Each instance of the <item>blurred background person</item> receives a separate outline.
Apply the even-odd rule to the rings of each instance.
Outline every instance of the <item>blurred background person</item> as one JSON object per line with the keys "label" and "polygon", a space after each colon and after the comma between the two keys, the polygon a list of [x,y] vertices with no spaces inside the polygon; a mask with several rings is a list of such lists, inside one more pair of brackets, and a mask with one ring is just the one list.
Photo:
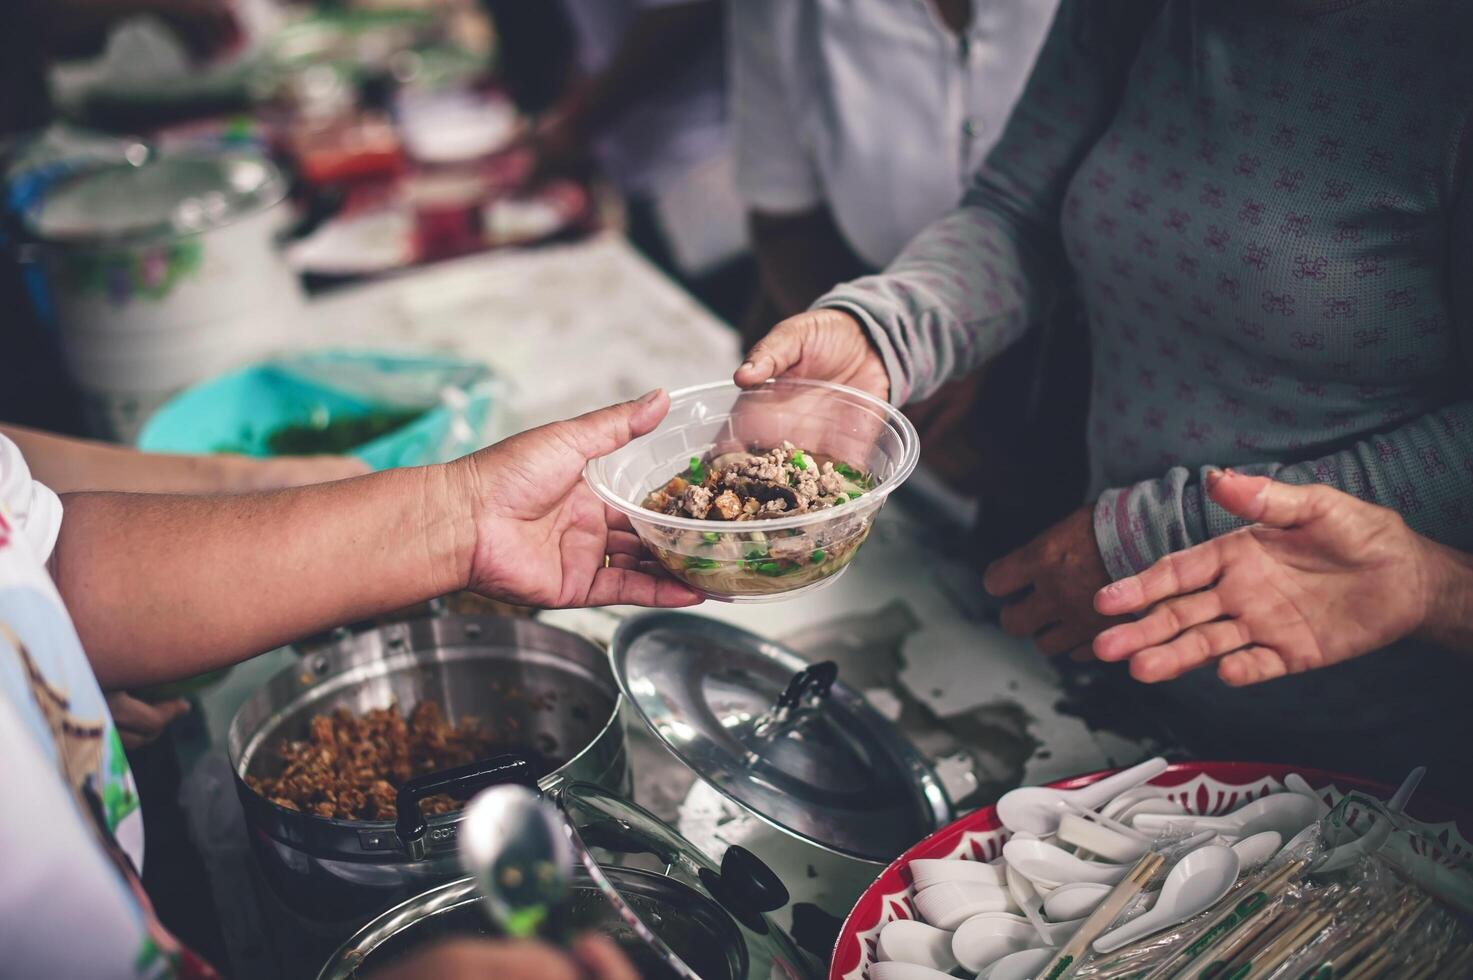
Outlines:
{"label": "blurred background person", "polygon": [[622,196],[629,238],[643,253],[731,324],[741,320],[752,303],[757,275],[747,248],[741,206],[734,187],[723,52],[722,4],[716,0],[563,0],[558,4],[527,5],[516,0],[484,0],[497,22],[509,58],[504,66],[510,90],[524,111],[541,113],[532,137],[542,166],[549,171],[580,173],[596,167]]}
{"label": "blurred background person", "polygon": [[[745,0],[727,5],[737,187],[748,210],[749,232],[760,273],[763,301],[743,325],[744,341],[754,343],[773,320],[799,313],[836,284],[885,268],[917,232],[952,210],[1004,129],[1053,18],[1057,0],[1002,3],[991,0]],[[981,563],[1008,552],[1069,510],[1084,490],[1083,396],[1087,359],[1079,342],[1067,344],[1072,308],[1063,303],[1052,324],[978,375],[951,383],[931,398],[906,409],[922,433],[923,456],[929,469],[979,506],[974,556]],[[1031,479],[1045,465],[1055,479]],[[1066,446],[1073,446],[1070,465],[1060,465]],[[1006,417],[1008,427],[988,423]]]}

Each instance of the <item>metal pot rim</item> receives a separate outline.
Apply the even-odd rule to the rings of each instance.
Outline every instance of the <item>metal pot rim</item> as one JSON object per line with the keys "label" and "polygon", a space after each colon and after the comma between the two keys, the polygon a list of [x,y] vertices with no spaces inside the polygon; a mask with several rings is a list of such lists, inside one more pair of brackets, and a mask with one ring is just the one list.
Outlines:
{"label": "metal pot rim", "polygon": [[152,226],[116,232],[46,233],[37,226],[37,218],[49,195],[45,195],[24,213],[22,224],[34,244],[43,248],[66,249],[116,249],[140,247],[193,238],[238,225],[267,213],[282,204],[289,196],[288,183],[278,167],[268,159],[239,151],[213,155],[198,153],[181,153],[162,158],[151,155],[141,163],[121,162],[97,168],[84,169],[62,179],[50,193],[111,172],[121,172],[159,164],[161,159],[171,161],[249,161],[260,165],[267,170],[267,177],[250,205],[196,228],[180,227],[169,221],[162,221]]}
{"label": "metal pot rim", "polygon": [[[407,642],[417,625],[439,622],[479,623],[484,631],[480,636],[465,638],[467,643],[499,643],[486,627],[491,624],[497,631],[506,632],[508,623],[523,624],[512,629],[526,629],[579,641],[601,662],[605,657],[596,644],[577,633],[531,620],[506,617],[445,613],[389,624],[346,637],[308,655],[271,678],[300,673],[321,658],[367,658],[367,662],[337,669],[317,669],[312,672],[322,675],[303,690],[315,690],[319,684],[362,671],[362,676],[352,681],[343,681],[344,686],[389,673],[419,652]],[[263,748],[271,727],[268,723],[246,738],[238,732],[245,704],[234,715],[227,730],[227,753],[236,782],[262,804],[281,817],[348,832],[394,832],[395,821],[330,818],[283,807],[249,787],[243,776],[250,760]],[[620,726],[625,697],[614,679],[614,704],[608,719],[586,743],[559,768],[538,780],[545,791],[563,782],[561,774],[601,744],[612,729]],[[403,634],[402,647],[389,656],[372,656],[356,648],[362,637],[375,633],[383,635],[386,647],[395,647],[396,634]],[[442,827],[458,822],[462,813],[458,810],[425,818],[430,827]],[[504,637],[504,645],[516,646],[515,637]],[[463,659],[480,659],[468,653]],[[279,709],[271,718],[283,713]]]}

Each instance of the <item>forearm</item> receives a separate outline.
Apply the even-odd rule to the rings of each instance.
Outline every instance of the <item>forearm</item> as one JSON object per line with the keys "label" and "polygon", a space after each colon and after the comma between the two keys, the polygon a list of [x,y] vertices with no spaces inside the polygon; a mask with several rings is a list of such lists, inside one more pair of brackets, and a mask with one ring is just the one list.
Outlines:
{"label": "forearm", "polygon": [[124,688],[189,676],[223,666],[321,630],[411,604],[465,586],[474,543],[465,471],[454,465],[404,469],[339,482],[270,493],[212,497],[101,493],[73,494],[65,499],[66,514],[52,564],[53,574],[103,688]]}
{"label": "forearm", "polygon": [[1473,655],[1473,555],[1429,541],[1425,543],[1424,567],[1427,575],[1428,611],[1415,636],[1440,646]]}
{"label": "forearm", "polygon": [[60,494],[92,490],[171,493],[209,493],[227,490],[238,484],[234,473],[251,462],[242,457],[144,453],[96,441],[59,436],[23,427],[0,424],[0,433],[14,441],[26,458],[36,479]]}
{"label": "forearm", "polygon": [[[1415,532],[1454,548],[1473,548],[1473,482],[1465,462],[1473,459],[1473,402],[1459,402],[1411,420],[1396,429],[1364,437],[1343,450],[1317,458],[1292,462],[1239,465],[1229,458],[1214,461],[1248,475],[1264,475],[1285,483],[1326,485],[1399,512]],[[1206,466],[1195,471],[1176,466],[1160,478],[1103,491],[1095,508],[1096,539],[1113,578],[1140,573],[1164,555],[1230,532],[1247,523],[1210,501],[1205,491]]]}
{"label": "forearm", "polygon": [[792,316],[809,308],[817,298],[836,284],[863,274],[866,264],[847,246],[828,208],[821,207],[814,210],[791,214],[774,214],[754,210],[749,216],[749,226],[763,287],[781,317]]}

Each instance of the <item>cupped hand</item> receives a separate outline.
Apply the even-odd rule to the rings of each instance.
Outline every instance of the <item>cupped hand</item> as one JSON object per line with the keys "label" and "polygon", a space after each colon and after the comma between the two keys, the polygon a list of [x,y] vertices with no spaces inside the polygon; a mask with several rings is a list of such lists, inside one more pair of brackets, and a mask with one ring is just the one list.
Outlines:
{"label": "cupped hand", "polygon": [[1145,682],[1165,681],[1215,661],[1218,674],[1227,685],[1242,686],[1331,665],[1380,648],[1412,631],[1423,619],[1430,599],[1424,560],[1428,542],[1410,530],[1398,514],[1323,485],[1300,486],[1228,472],[1208,477],[1208,495],[1228,512],[1257,523],[1165,557],[1140,574],[1111,584],[1097,594],[1094,607],[1108,616],[1146,613],[1140,619],[1108,630],[1095,639],[1094,654],[1105,661],[1130,660],[1131,675]]}
{"label": "cupped hand", "polygon": [[369,975],[370,980],[483,980],[638,980],[638,974],[613,942],[603,936],[585,936],[576,943],[570,955],[538,942],[505,940],[463,939],[445,941],[403,958]]}
{"label": "cupped hand", "polygon": [[1085,650],[1098,633],[1113,621],[1097,613],[1090,602],[1096,591],[1110,580],[1094,536],[1092,508],[1086,507],[1076,511],[1016,551],[990,565],[982,584],[992,596],[1009,600],[1001,612],[1001,625],[1005,632],[1018,637],[1032,637],[1038,650],[1048,656]]}
{"label": "cupped hand", "polygon": [[122,743],[126,749],[135,749],[149,745],[158,739],[170,723],[190,711],[190,703],[182,698],[151,703],[122,692],[114,692],[106,695],[107,704]]}
{"label": "cupped hand", "polygon": [[484,595],[523,605],[566,607],[620,604],[667,607],[687,606],[701,601],[700,595],[667,575],[647,554],[625,518],[605,506],[582,479],[587,461],[610,453],[653,429],[670,409],[668,395],[656,389],[641,398],[521,433],[456,462],[471,502],[474,544],[470,561],[469,588]]}
{"label": "cupped hand", "polygon": [[754,346],[734,375],[734,381],[741,387],[753,387],[775,377],[786,376],[830,381],[850,386],[882,398],[888,398],[890,390],[888,375],[882,360],[859,321],[851,315],[836,309],[821,309],[802,313],[779,322],[770,333]]}

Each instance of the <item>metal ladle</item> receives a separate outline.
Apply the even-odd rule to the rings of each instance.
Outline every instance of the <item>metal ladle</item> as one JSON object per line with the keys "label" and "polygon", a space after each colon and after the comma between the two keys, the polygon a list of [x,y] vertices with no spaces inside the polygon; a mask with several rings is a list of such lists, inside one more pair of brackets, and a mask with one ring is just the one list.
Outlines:
{"label": "metal ladle", "polygon": [[463,869],[475,879],[483,898],[483,906],[494,924],[512,939],[534,936],[567,895],[576,857],[564,817],[535,791],[520,785],[501,785],[481,792],[465,809],[457,838]]}

